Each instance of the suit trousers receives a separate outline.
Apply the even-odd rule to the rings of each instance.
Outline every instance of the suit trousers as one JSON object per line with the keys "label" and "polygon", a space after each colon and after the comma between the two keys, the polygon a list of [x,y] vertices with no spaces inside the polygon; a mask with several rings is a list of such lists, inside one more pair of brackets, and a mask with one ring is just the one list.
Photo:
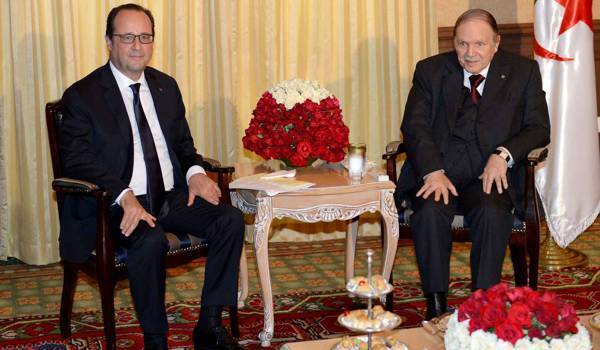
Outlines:
{"label": "suit trousers", "polygon": [[455,215],[462,214],[470,229],[472,244],[470,258],[472,289],[486,289],[500,281],[503,260],[513,224],[512,202],[506,190],[499,194],[494,184],[490,195],[483,192],[482,181],[477,178],[482,167],[471,167],[468,163],[469,157],[465,157],[446,174],[456,187],[459,197],[450,194],[449,204],[445,205],[442,199],[435,201],[432,194],[426,199],[413,196],[411,205],[414,211],[410,223],[422,285],[424,293],[447,292],[449,285],[450,256],[452,248],[451,224]]}
{"label": "suit trousers", "polygon": [[[166,272],[165,259],[169,247],[164,231],[188,233],[207,240],[209,245],[208,254],[205,267],[205,275],[201,298],[201,306],[231,306],[237,304],[239,264],[243,242],[244,232],[243,214],[237,209],[227,204],[213,205],[198,197],[190,207],[187,206],[188,192],[175,189],[166,194],[165,202],[154,229],[142,220],[130,236],[126,237],[120,233],[119,224],[123,215],[122,207],[116,205],[112,207],[111,218],[114,234],[117,238],[117,242],[128,250],[128,274],[131,293],[136,313],[144,333],[167,333],[168,325],[165,307],[165,286]],[[149,206],[144,196],[138,196],[138,200],[145,208]]]}

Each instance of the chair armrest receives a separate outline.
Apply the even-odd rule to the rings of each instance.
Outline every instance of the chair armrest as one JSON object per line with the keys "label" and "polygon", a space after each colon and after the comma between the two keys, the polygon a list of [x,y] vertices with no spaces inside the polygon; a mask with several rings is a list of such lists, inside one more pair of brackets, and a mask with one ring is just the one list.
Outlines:
{"label": "chair armrest", "polygon": [[406,152],[404,144],[400,141],[392,141],[386,145],[386,153],[382,155],[382,159],[387,160],[395,160],[397,157],[399,155]]}
{"label": "chair armrest", "polygon": [[85,194],[94,196],[98,196],[105,192],[97,185],[93,183],[81,180],[69,178],[58,178],[52,181],[52,187],[57,193],[62,194]]}
{"label": "chair armrest", "polygon": [[52,181],[52,187],[57,194],[59,209],[60,212],[61,210],[64,195],[77,195],[89,197],[93,197],[97,202],[96,215],[96,273],[103,269],[105,273],[114,273],[114,255],[115,249],[110,230],[111,228],[109,221],[109,201],[110,195],[109,191],[102,189],[96,184],[81,180],[69,178],[58,178]]}
{"label": "chair armrest", "polygon": [[390,180],[396,181],[397,177],[396,163],[399,155],[406,152],[404,144],[400,141],[392,141],[386,145],[386,153],[382,155],[382,159],[386,161],[386,172]]}
{"label": "chair armrest", "polygon": [[537,148],[529,152],[528,157],[528,165],[531,166],[535,166],[540,163],[544,161],[547,157],[548,153],[548,149],[547,147],[543,147],[541,148]]}
{"label": "chair armrest", "polygon": [[233,179],[233,175],[235,171],[235,167],[231,166],[222,166],[220,162],[214,159],[208,158],[203,158],[203,168],[208,172],[212,172],[211,177],[216,181],[221,192],[220,202],[223,203],[231,204],[229,184]]}
{"label": "chair armrest", "polygon": [[234,173],[235,169],[233,166],[222,166],[220,162],[217,160],[210,158],[203,158],[203,168],[207,171],[219,173]]}

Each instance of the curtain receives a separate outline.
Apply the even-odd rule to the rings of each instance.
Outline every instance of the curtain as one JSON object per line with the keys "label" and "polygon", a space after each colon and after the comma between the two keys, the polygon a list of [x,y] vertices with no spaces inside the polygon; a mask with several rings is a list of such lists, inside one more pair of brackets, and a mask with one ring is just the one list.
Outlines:
{"label": "curtain", "polygon": [[[404,103],[409,90],[415,62],[437,51],[437,34],[435,25],[434,0],[345,0],[213,0],[147,0],[137,2],[151,10],[155,16],[156,34],[152,66],[173,76],[179,83],[187,109],[187,116],[196,145],[202,154],[228,164],[258,160],[251,152],[244,150],[241,141],[258,99],[266,89],[280,81],[296,77],[318,81],[340,99],[344,119],[350,130],[350,142],[366,142],[370,159],[378,161],[386,143],[398,138]],[[104,36],[106,17],[110,9],[124,1],[68,0],[0,0],[1,63],[0,136],[0,256],[17,258],[31,264],[43,264],[58,261],[58,222],[55,198],[51,189],[52,172],[44,115],[45,103],[59,98],[67,87],[108,60]]]}

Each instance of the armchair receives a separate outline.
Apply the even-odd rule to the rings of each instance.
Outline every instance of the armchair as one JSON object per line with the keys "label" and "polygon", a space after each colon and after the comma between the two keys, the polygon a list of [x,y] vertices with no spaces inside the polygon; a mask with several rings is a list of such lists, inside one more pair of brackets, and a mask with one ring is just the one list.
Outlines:
{"label": "armchair", "polygon": [[[532,151],[528,154],[525,187],[525,217],[521,218],[515,213],[512,232],[509,241],[510,254],[513,265],[515,282],[517,286],[529,285],[533,289],[537,289],[540,236],[540,206],[534,180],[534,172],[535,166],[546,159],[548,152],[547,148],[540,148]],[[386,153],[381,156],[386,162],[386,173],[393,182],[398,179],[397,164],[400,159],[400,155],[406,152],[404,144],[400,141],[394,141],[387,144]],[[452,224],[452,240],[456,242],[465,242],[470,240],[468,226],[464,224],[463,217],[456,215]],[[412,211],[409,204],[405,207],[397,208],[399,215],[399,237],[405,239],[411,239],[409,222]],[[386,307],[392,310],[393,298],[386,298]]]}
{"label": "armchair", "polygon": [[[62,261],[64,276],[60,310],[60,331],[64,338],[71,336],[71,317],[78,271],[82,270],[98,282],[100,293],[106,345],[108,349],[116,349],[116,340],[114,298],[114,289],[117,281],[127,278],[127,249],[116,246],[111,235],[109,219],[109,193],[95,184],[84,181],[62,177],[63,171],[61,164],[59,148],[59,131],[63,113],[61,100],[46,104],[46,119],[51,155],[54,180],[51,185],[56,193],[59,213],[65,196],[86,196],[94,198],[97,203],[97,230],[95,250],[86,262],[79,264],[66,261]],[[207,242],[194,236],[183,233],[168,232],[169,249],[166,259],[166,266],[171,267],[181,265],[199,257],[207,256],[209,246]],[[229,193],[229,185],[235,168],[221,166],[218,161],[206,158],[203,167],[209,176],[215,180],[224,194]],[[246,256],[243,250],[240,265],[240,282],[239,305],[247,297],[248,289]],[[237,307],[230,307],[230,319],[233,336],[239,337]],[[220,200],[230,202],[229,196],[223,195]]]}

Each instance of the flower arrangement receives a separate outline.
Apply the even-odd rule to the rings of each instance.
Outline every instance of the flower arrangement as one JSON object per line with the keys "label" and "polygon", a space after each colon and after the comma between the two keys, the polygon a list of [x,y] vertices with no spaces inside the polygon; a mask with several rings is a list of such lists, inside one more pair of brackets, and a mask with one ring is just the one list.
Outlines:
{"label": "flower arrangement", "polygon": [[586,350],[592,348],[589,334],[585,328],[581,325],[573,307],[559,298],[552,292],[538,292],[526,287],[510,288],[502,282],[486,291],[479,290],[473,293],[458,309],[450,318],[445,335],[445,346],[447,350],[482,349],[506,350],[517,349],[521,350],[534,349],[538,350],[571,349]]}
{"label": "flower arrangement", "polygon": [[316,82],[296,79],[281,82],[265,92],[259,100],[253,112],[253,116],[242,140],[244,147],[266,159],[280,159],[288,165],[299,167],[309,165],[317,159],[321,159],[330,162],[338,162],[344,159],[345,149],[349,144],[349,130],[342,120],[342,113],[338,99]]}

